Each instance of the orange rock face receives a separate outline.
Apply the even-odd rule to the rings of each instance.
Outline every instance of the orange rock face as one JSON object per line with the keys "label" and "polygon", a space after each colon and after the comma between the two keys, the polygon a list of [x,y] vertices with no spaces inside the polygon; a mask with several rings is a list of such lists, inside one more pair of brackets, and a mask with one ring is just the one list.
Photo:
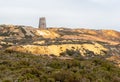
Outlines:
{"label": "orange rock face", "polygon": [[120,33],[116,31],[112,30],[102,30],[104,36],[105,35],[106,37],[110,37],[119,38],[120,37]]}
{"label": "orange rock face", "polygon": [[[66,34],[64,35],[60,38],[67,39],[74,39],[72,40],[77,39],[89,40],[94,41],[99,41],[108,43],[112,45],[115,45],[120,44],[120,32],[119,32],[112,30],[96,30],[82,29],[78,29],[73,31],[71,29],[70,33],[71,31],[71,35],[69,34],[70,35]],[[73,36],[72,32],[78,32],[78,34],[74,35]]]}

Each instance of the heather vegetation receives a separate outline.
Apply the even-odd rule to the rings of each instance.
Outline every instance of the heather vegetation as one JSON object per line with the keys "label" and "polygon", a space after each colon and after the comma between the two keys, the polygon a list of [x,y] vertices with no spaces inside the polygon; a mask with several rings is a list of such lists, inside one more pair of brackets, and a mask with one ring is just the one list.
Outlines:
{"label": "heather vegetation", "polygon": [[37,56],[30,54],[21,53],[15,52],[10,52],[0,51],[0,82],[119,82],[120,80],[120,68],[117,67],[111,62],[104,59],[106,58],[98,56],[89,58],[85,58],[79,55],[80,56],[75,57],[73,57],[69,50],[69,55],[74,59],[68,59],[64,60],[54,56]]}

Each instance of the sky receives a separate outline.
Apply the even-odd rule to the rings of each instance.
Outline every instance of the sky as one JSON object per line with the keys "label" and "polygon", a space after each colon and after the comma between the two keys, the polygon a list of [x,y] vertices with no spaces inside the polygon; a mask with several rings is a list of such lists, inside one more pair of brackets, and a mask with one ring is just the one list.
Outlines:
{"label": "sky", "polygon": [[0,0],[0,24],[8,24],[21,25],[25,25],[29,26],[38,27],[39,19],[41,17],[46,17],[47,26],[50,27],[62,27],[77,28],[81,28],[100,29],[112,29],[120,31],[120,0]]}

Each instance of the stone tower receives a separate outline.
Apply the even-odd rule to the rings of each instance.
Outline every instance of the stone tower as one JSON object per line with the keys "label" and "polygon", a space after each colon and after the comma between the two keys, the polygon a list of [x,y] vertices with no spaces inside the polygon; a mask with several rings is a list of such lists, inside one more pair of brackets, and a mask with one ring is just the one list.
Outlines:
{"label": "stone tower", "polygon": [[45,17],[41,17],[39,20],[39,28],[42,29],[46,29],[46,21]]}

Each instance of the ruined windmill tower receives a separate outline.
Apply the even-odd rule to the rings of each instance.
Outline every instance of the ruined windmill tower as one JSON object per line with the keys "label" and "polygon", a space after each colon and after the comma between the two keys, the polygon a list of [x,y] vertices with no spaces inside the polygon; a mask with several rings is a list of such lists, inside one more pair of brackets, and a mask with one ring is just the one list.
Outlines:
{"label": "ruined windmill tower", "polygon": [[46,29],[46,21],[45,17],[41,17],[39,20],[39,29]]}

